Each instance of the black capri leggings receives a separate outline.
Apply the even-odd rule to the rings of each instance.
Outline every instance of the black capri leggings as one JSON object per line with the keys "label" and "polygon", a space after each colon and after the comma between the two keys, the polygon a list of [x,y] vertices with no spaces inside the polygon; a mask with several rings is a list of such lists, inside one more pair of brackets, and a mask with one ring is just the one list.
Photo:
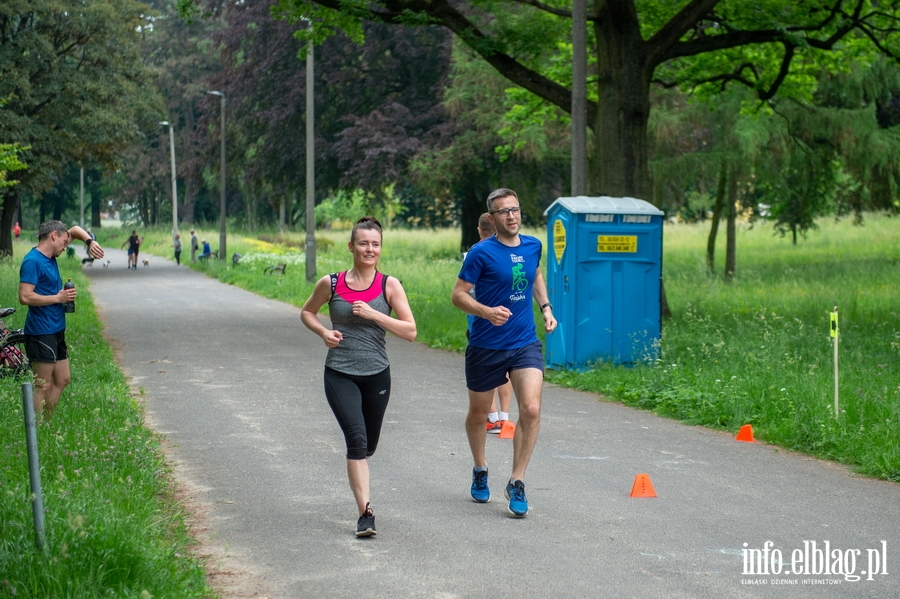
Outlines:
{"label": "black capri leggings", "polygon": [[379,440],[383,420],[390,397],[391,379],[389,367],[376,375],[362,376],[348,375],[326,367],[324,374],[324,387],[327,400],[345,437],[347,449],[347,459],[356,460],[366,459],[374,454]]}

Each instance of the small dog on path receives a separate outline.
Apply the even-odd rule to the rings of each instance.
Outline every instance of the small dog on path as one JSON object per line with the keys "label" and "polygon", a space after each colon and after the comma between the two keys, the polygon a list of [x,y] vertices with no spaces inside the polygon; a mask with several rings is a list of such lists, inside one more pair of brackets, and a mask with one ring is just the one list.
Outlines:
{"label": "small dog on path", "polygon": [[81,264],[83,266],[93,266],[94,258],[92,257],[87,257],[82,259]]}
{"label": "small dog on path", "polygon": [[111,261],[107,260],[102,263],[103,264],[103,268],[108,268],[110,262]]}
{"label": "small dog on path", "polygon": [[144,266],[147,267],[149,267],[149,260],[145,259],[142,260]]}

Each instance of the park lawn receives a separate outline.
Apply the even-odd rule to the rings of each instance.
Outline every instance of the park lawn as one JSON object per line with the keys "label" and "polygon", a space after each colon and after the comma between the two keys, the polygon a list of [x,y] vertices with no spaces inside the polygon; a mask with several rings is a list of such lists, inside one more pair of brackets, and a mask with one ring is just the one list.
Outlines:
{"label": "park lawn", "polygon": [[[744,424],[752,424],[756,438],[782,447],[845,463],[864,474],[900,482],[900,308],[897,303],[900,274],[900,219],[868,214],[862,226],[825,219],[796,245],[775,233],[769,224],[740,224],[737,237],[737,274],[732,284],[723,282],[724,236],[719,235],[717,275],[707,274],[705,253],[708,224],[664,226],[663,278],[673,317],[664,321],[658,361],[627,368],[600,362],[584,372],[548,371],[547,380],[591,392],[688,423],[735,432]],[[451,306],[449,296],[460,266],[458,230],[386,230],[381,268],[402,280],[418,323],[419,340],[432,346],[461,352],[465,346],[465,316]],[[313,287],[305,280],[304,233],[253,235],[231,232],[227,248],[244,256],[236,268],[229,260],[193,266],[226,282],[300,307]],[[318,232],[317,276],[350,267],[347,231]],[[829,333],[829,312],[838,305],[840,316],[840,415],[835,419],[833,345]],[[143,250],[169,257],[171,243],[167,233],[150,231]],[[288,263],[285,275],[263,275],[264,266]],[[199,232],[212,241],[218,240],[217,230]],[[544,229],[529,231],[545,241]]]}
{"label": "park lawn", "polygon": [[[0,592],[0,598],[25,597],[87,599],[107,597],[161,598],[213,597],[201,563],[191,554],[194,544],[184,524],[182,509],[173,496],[174,488],[170,467],[164,460],[158,437],[144,426],[142,407],[129,391],[125,378],[115,362],[112,349],[102,338],[102,326],[97,317],[79,261],[60,258],[61,277],[71,277],[79,291],[75,314],[68,315],[67,332],[72,378],[50,423],[37,426],[45,521],[44,551],[36,549],[25,437],[22,386],[31,377],[0,379]],[[16,307],[19,311],[7,320],[7,326],[22,327],[27,309],[17,304],[18,265],[28,245],[16,243],[16,259],[0,262],[0,307]]]}

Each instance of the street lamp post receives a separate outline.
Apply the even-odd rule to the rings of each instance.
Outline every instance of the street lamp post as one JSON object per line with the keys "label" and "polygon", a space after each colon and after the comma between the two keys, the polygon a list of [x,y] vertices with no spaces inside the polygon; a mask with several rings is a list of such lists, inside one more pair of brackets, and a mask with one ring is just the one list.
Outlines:
{"label": "street lamp post", "polygon": [[316,245],[314,233],[315,229],[314,202],[315,196],[314,169],[314,46],[311,40],[308,45],[306,60],[306,275],[307,281],[314,282],[316,275]]}
{"label": "street lamp post", "polygon": [[219,259],[224,261],[227,255],[226,246],[226,159],[225,134],[225,96],[223,92],[217,91],[207,91],[208,94],[219,96],[221,100],[220,110],[221,132],[220,157],[221,161],[220,168],[220,230]]}
{"label": "street lamp post", "polygon": [[169,121],[160,121],[160,125],[168,126],[169,130],[170,144],[171,168],[172,197],[173,205],[173,240],[178,231],[177,198],[176,171],[174,137],[174,127]]}
{"label": "street lamp post", "polygon": [[82,166],[80,169],[80,224],[81,228],[85,228],[84,215],[85,208],[84,205],[84,169]]}
{"label": "street lamp post", "polygon": [[572,101],[571,126],[571,138],[572,142],[571,159],[571,196],[577,196],[584,195],[587,191],[586,168],[586,0],[574,0],[572,12],[573,42]]}

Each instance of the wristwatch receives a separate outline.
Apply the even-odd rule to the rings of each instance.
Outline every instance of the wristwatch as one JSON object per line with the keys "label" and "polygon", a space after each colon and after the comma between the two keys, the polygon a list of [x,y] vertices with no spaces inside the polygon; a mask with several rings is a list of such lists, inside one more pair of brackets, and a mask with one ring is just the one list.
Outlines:
{"label": "wristwatch", "polygon": [[540,307],[541,312],[545,311],[543,310],[549,307],[552,311],[552,306],[550,302],[549,302],[542,304]]}

